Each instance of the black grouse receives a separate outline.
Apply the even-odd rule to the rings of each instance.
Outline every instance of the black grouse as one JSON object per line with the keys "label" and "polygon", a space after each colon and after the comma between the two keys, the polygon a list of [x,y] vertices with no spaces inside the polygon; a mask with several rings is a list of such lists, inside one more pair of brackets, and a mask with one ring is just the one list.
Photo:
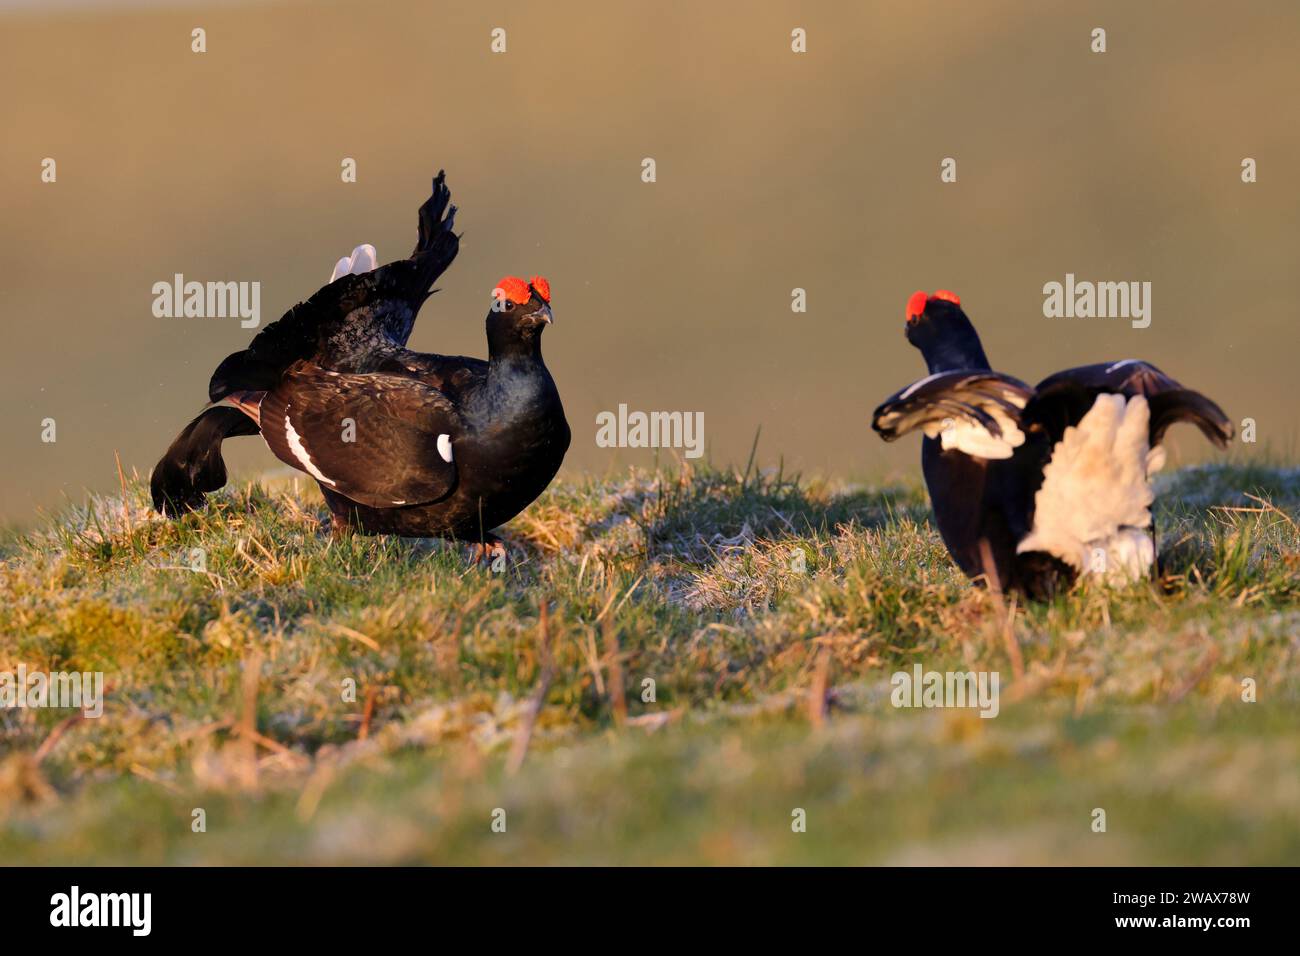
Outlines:
{"label": "black grouse", "polygon": [[489,360],[418,353],[405,348],[418,311],[458,252],[459,237],[451,230],[456,210],[441,171],[433,182],[432,196],[420,207],[418,243],[410,257],[375,268],[374,247],[361,246],[337,263],[334,280],[259,333],[247,348],[228,357],[216,369],[209,384],[209,406],[182,431],[152,472],[151,489],[156,509],[174,515],[201,505],[206,495],[227,482],[220,444],[228,436],[261,434],[278,459],[316,478],[333,515],[335,530],[451,538],[495,545],[491,530],[516,516],[546,488],[560,467],[571,437],[556,386],[542,359],[541,330],[552,321],[548,281],[507,277],[496,286],[486,321]]}
{"label": "black grouse", "polygon": [[930,374],[889,397],[873,414],[873,428],[888,442],[916,429],[923,430],[922,465],[938,528],[954,561],[967,575],[997,590],[1014,590],[1040,600],[1049,598],[1087,573],[1121,583],[1155,573],[1155,547],[1150,476],[1164,464],[1163,435],[1177,421],[1194,423],[1216,446],[1225,447],[1234,434],[1231,424],[1216,403],[1184,387],[1147,362],[1133,359],[1085,366],[1055,373],[1034,387],[991,369],[975,329],[953,292],[915,293],[907,303],[905,335],[924,355]]}

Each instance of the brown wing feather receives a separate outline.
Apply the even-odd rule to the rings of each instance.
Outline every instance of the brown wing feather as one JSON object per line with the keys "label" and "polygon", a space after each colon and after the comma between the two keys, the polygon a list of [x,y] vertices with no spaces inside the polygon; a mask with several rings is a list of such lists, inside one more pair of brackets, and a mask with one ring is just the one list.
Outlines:
{"label": "brown wing feather", "polygon": [[446,356],[402,350],[385,358],[377,370],[402,377],[410,377],[440,391],[453,401],[457,401],[471,388],[482,384],[487,378],[488,363],[484,360],[460,356]]}
{"label": "brown wing feather", "polygon": [[[281,385],[267,395],[261,406],[261,428],[268,445],[280,460],[317,478],[325,486],[363,505],[384,508],[436,501],[450,493],[458,480],[453,451],[465,428],[455,407],[441,392],[415,380],[390,375],[338,373],[299,362],[287,372]],[[446,461],[439,449],[440,436],[453,459]]]}

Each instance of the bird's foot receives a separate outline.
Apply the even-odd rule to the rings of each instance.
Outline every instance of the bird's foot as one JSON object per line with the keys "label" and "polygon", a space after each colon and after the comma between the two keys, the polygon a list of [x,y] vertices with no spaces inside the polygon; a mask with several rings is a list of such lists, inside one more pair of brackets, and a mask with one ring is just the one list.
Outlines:
{"label": "bird's foot", "polygon": [[505,571],[507,554],[503,542],[499,539],[494,538],[486,541],[476,543],[471,546],[471,563],[475,565],[485,564],[493,571]]}

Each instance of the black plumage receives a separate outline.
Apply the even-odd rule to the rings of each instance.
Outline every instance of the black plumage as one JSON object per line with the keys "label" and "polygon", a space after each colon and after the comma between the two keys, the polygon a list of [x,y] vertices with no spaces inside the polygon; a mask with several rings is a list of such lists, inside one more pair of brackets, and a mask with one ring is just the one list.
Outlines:
{"label": "black plumage", "polygon": [[559,469],[571,437],[557,389],[540,353],[541,330],[552,321],[547,281],[509,278],[498,284],[487,319],[489,360],[412,352],[405,346],[430,286],[455,259],[459,240],[452,230],[455,210],[441,172],[420,212],[418,241],[412,256],[366,272],[342,275],[262,331],[247,347],[219,364],[209,384],[210,405],[181,433],[155,468],[151,481],[154,502],[159,511],[174,514],[196,507],[227,479],[219,447],[225,437],[260,432],[278,458],[317,479],[333,514],[336,529],[492,542],[490,530],[515,516],[544,490]]}
{"label": "black plumage", "polygon": [[1071,585],[1083,571],[1118,572],[1154,563],[1154,542],[1148,551],[1140,536],[1152,537],[1149,475],[1164,461],[1159,446],[1169,426],[1182,420],[1196,425],[1216,446],[1225,447],[1234,430],[1221,409],[1206,397],[1184,387],[1148,362],[1132,360],[1083,366],[1056,373],[1034,387],[992,370],[973,326],[953,293],[915,294],[908,303],[906,337],[923,353],[930,375],[887,398],[873,413],[873,428],[888,442],[917,429],[923,430],[922,465],[938,528],[954,561],[971,578],[1041,599]]}

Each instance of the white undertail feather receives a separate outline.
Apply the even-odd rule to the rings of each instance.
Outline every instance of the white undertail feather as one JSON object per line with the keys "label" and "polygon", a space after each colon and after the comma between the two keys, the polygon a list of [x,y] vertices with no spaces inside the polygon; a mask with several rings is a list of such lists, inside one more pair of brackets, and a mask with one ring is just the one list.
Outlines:
{"label": "white undertail feather", "polygon": [[1150,410],[1145,397],[1138,395],[1126,401],[1122,395],[1102,394],[1077,426],[1067,428],[1044,471],[1044,481],[1036,496],[1033,531],[1018,544],[1017,552],[1040,551],[1050,553],[1080,571],[1120,581],[1136,580],[1149,573],[1155,559],[1150,507],[1154,498],[1149,477],[1165,464],[1164,449],[1148,447]]}
{"label": "white undertail feather", "polygon": [[335,265],[330,281],[333,282],[343,275],[354,274],[361,274],[375,269],[377,265],[377,252],[374,246],[369,244],[363,244],[354,248],[350,256],[341,257]]}

